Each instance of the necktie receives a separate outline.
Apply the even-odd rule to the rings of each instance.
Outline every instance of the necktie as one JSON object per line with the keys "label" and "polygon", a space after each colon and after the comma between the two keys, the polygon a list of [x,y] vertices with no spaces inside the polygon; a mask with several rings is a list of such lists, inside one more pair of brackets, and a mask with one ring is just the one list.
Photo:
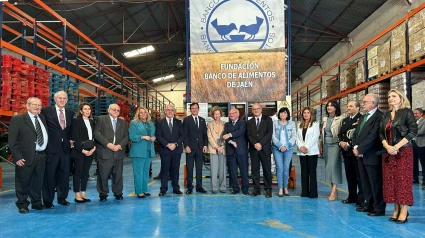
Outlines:
{"label": "necktie", "polygon": [[172,133],[172,126],[171,119],[169,119],[168,126],[170,130],[170,133]]}
{"label": "necktie", "polygon": [[359,132],[361,132],[363,127],[366,122],[369,115],[369,113],[366,113],[360,125]]}
{"label": "necktie", "polygon": [[199,118],[195,117],[195,123],[197,128],[199,128],[198,119]]}
{"label": "necktie", "polygon": [[232,126],[235,126],[235,121],[232,121]]}
{"label": "necktie", "polygon": [[39,122],[36,115],[35,117],[34,115],[35,120],[35,124],[37,136],[37,143],[40,147],[41,146],[44,144],[44,141],[41,127]]}
{"label": "necktie", "polygon": [[114,134],[116,131],[116,123],[117,123],[116,119],[113,120],[113,124]]}
{"label": "necktie", "polygon": [[260,122],[258,117],[257,119],[257,124],[256,122],[257,132],[259,129]]}
{"label": "necktie", "polygon": [[63,109],[60,109],[59,118],[60,125],[63,131],[65,128],[65,119],[63,111]]}

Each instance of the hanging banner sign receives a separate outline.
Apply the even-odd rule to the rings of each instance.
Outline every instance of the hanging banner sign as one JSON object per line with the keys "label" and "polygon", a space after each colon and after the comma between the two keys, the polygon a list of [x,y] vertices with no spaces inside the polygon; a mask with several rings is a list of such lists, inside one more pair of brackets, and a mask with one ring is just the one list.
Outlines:
{"label": "hanging banner sign", "polygon": [[285,66],[285,12],[284,1],[280,0],[190,0],[190,29],[191,75],[191,101],[215,102],[242,101],[273,101],[284,100],[286,95]]}

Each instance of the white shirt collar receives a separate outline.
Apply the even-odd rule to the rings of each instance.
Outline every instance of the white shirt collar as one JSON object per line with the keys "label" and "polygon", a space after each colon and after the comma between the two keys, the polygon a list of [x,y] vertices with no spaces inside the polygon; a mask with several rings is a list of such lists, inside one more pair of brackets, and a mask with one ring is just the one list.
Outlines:
{"label": "white shirt collar", "polygon": [[61,110],[65,111],[65,108],[60,109],[57,105],[55,105],[56,111],[60,111]]}
{"label": "white shirt collar", "polygon": [[378,107],[375,108],[367,113],[370,115],[368,117],[372,116],[378,109]]}

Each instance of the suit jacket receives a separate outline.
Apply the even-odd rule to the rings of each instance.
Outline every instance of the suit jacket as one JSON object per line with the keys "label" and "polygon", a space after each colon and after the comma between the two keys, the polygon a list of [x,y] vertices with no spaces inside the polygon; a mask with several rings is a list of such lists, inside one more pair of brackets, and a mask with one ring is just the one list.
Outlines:
{"label": "suit jacket", "polygon": [[[211,154],[217,154],[217,150],[213,148],[216,146],[223,146],[226,144],[225,143],[222,138],[225,125],[225,122],[221,121],[220,120],[220,124],[216,125],[214,121],[212,121],[207,124],[208,144],[208,153]],[[220,138],[220,144],[217,144],[218,140],[216,139]],[[224,155],[226,154],[224,150],[223,156]]]}
{"label": "suit jacket", "polygon": [[61,149],[65,153],[69,154],[71,151],[70,140],[72,139],[71,134],[72,123],[74,115],[74,112],[66,108],[65,109],[65,114],[66,126],[64,130],[61,128],[55,105],[43,108],[40,113],[45,117],[47,124],[47,131],[49,139],[47,149],[49,153],[58,153]]}
{"label": "suit jacket", "polygon": [[[238,119],[234,127],[230,121],[226,123],[224,128],[223,135],[230,133],[231,133],[232,137],[228,138],[226,141],[226,155],[232,155],[236,153],[238,155],[246,155],[247,153],[247,144],[248,144],[246,136],[246,120],[242,120]],[[236,148],[228,142],[232,141],[236,142],[237,146]]]}
{"label": "suit jacket", "polygon": [[250,144],[249,148],[250,152],[255,152],[257,151],[254,146],[254,144],[259,143],[261,144],[262,148],[266,153],[271,155],[272,151],[271,150],[271,144],[273,132],[273,123],[271,118],[263,115],[260,122],[259,129],[257,132],[256,120],[255,117],[251,118],[247,123],[247,130],[248,140]]}
{"label": "suit jacket", "polygon": [[420,118],[418,122],[418,132],[416,137],[415,138],[415,142],[418,147],[425,147],[425,120],[424,118]]}
{"label": "suit jacket", "polygon": [[[35,156],[37,137],[36,129],[29,116],[27,112],[13,117],[10,122],[9,129],[8,141],[14,164],[21,159],[25,159],[25,166],[31,166],[33,162]],[[39,115],[39,119],[40,118],[47,132],[47,124],[45,119],[43,115]]]}
{"label": "suit jacket", "polygon": [[152,137],[155,136],[155,127],[153,122],[145,123],[141,121],[132,120],[130,124],[129,133],[129,137],[132,142],[129,154],[130,158],[131,157],[152,158],[155,154],[154,142],[145,140],[140,137],[144,136],[148,136]]}
{"label": "suit jacket", "polygon": [[[71,132],[72,130],[72,138],[74,141],[74,147],[71,151],[71,157],[75,159],[83,159],[87,157],[87,156],[82,153],[83,148],[82,147],[82,141],[89,140],[89,137],[88,130],[85,123],[83,118],[82,117],[78,117],[73,119]],[[92,137],[94,141],[94,134],[95,124],[94,120],[90,119],[89,119],[92,131]]]}
{"label": "suit jacket", "polygon": [[338,135],[338,141],[341,142],[348,142],[350,146],[346,152],[344,149],[341,149],[342,153],[345,157],[353,156],[352,150],[353,150],[352,136],[359,121],[359,118],[363,115],[359,113],[357,113],[352,119],[348,116],[342,120],[342,124]]}
{"label": "suit jacket", "polygon": [[320,131],[320,127],[318,122],[314,122],[312,126],[307,128],[306,135],[304,141],[302,134],[302,128],[300,128],[300,123],[297,124],[297,141],[296,143],[298,148],[303,147],[301,146],[305,146],[308,150],[308,153],[306,154],[303,153],[298,149],[297,154],[297,155],[301,156],[312,155],[318,155],[319,153],[319,143]]}
{"label": "suit jacket", "polygon": [[359,118],[359,122],[356,127],[353,137],[353,147],[357,145],[359,154],[363,154],[363,163],[366,165],[377,165],[381,164],[382,156],[376,155],[376,151],[377,152],[382,150],[382,144],[379,138],[379,127],[382,119],[383,113],[378,109],[364,124],[361,132],[359,132],[359,129],[365,115],[364,115]]}
{"label": "suit jacket", "polygon": [[114,132],[111,117],[107,115],[97,117],[96,125],[94,132],[94,137],[97,143],[97,147],[96,149],[99,159],[123,159],[125,156],[125,149],[128,143],[128,130],[126,122],[122,118],[117,118],[116,130],[115,135],[115,141],[114,145],[121,145],[122,150],[115,152],[106,147],[108,143],[113,143],[114,139]]}
{"label": "suit jacket", "polygon": [[[160,146],[159,153],[162,154],[171,154],[180,153],[180,155],[183,151],[183,146],[184,132],[182,122],[174,117],[173,116],[173,121],[172,134],[168,126],[168,118],[164,118],[158,121],[157,120],[156,137],[157,142],[159,142]],[[173,144],[173,143],[177,145],[176,149],[172,151],[166,146],[170,143]]]}
{"label": "suit jacket", "polygon": [[184,143],[184,147],[188,146],[193,150],[196,148],[202,150],[204,146],[208,146],[207,128],[206,124],[205,119],[199,116],[198,117],[198,121],[199,127],[196,126],[195,121],[192,115],[188,115],[190,116],[185,117],[183,121],[184,134],[184,138],[183,143]]}

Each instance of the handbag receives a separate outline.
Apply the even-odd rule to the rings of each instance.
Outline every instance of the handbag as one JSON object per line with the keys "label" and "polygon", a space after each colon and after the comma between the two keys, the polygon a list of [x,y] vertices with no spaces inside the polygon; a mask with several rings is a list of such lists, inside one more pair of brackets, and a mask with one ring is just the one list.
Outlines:
{"label": "handbag", "polygon": [[87,150],[91,150],[94,146],[94,141],[92,140],[85,140],[81,142],[82,149]]}

